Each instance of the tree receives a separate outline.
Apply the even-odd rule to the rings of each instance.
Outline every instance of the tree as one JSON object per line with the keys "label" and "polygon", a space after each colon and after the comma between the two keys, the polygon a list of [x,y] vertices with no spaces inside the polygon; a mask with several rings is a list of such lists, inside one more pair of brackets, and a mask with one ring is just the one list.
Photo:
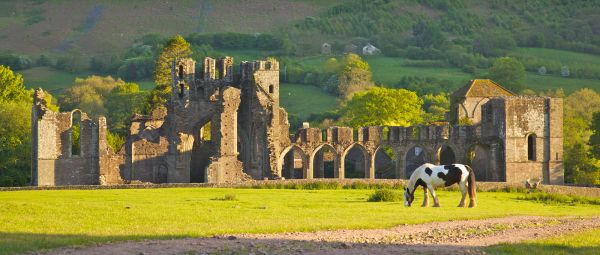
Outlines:
{"label": "tree", "polygon": [[156,86],[151,92],[148,102],[148,112],[165,104],[170,96],[171,92],[171,70],[173,62],[176,58],[182,58],[190,56],[192,52],[190,44],[181,36],[177,35],[168,41],[156,61],[155,68],[154,79]]}
{"label": "tree", "polygon": [[30,99],[30,93],[26,90],[23,84],[23,77],[19,74],[14,74],[12,70],[8,67],[0,65],[0,102],[15,101],[24,101]]}
{"label": "tree", "polygon": [[479,36],[473,40],[473,51],[486,57],[496,57],[504,55],[508,51],[513,49],[516,47],[516,43],[511,34],[504,32],[493,31],[491,32],[487,32],[479,33]]}
{"label": "tree", "polygon": [[441,31],[440,27],[435,23],[428,22],[423,20],[413,26],[413,30],[414,42],[416,46],[423,48],[440,48],[446,41],[445,37]]}
{"label": "tree", "polygon": [[489,74],[490,78],[510,90],[517,92],[523,89],[523,81],[525,74],[525,69],[522,63],[515,59],[510,57],[501,57],[503,58],[498,58],[490,69]]}
{"label": "tree", "polygon": [[5,101],[0,103],[0,139],[0,186],[22,186],[30,183],[31,143],[31,104],[27,101]]}
{"label": "tree", "polygon": [[600,111],[593,113],[593,120],[592,118],[591,128],[592,134],[590,137],[589,143],[591,147],[592,155],[597,158],[600,159]]}
{"label": "tree", "polygon": [[108,113],[107,117],[109,128],[111,131],[122,137],[126,136],[129,132],[130,123],[130,119],[133,114],[137,112],[141,112],[142,110],[146,93],[139,88],[138,84],[134,83],[126,83],[122,82],[117,84],[106,97],[106,109]]}
{"label": "tree", "polygon": [[407,126],[422,123],[421,108],[423,101],[414,92],[403,89],[391,89],[379,87],[375,87],[367,91],[356,93],[342,110],[341,120],[344,124],[355,128],[363,126],[377,126],[381,125],[398,126]]}
{"label": "tree", "polygon": [[425,123],[429,123],[443,121],[445,120],[445,113],[449,111],[450,105],[450,101],[449,103],[448,97],[445,93],[441,93],[436,95],[428,94],[423,97],[423,108],[425,111]]}
{"label": "tree", "polygon": [[[32,92],[25,89],[23,85],[23,77],[19,74],[14,74],[8,67],[0,66],[0,186],[22,186],[30,183],[31,158],[31,116]],[[47,92],[45,99],[49,109],[55,111],[59,110],[57,106],[53,104],[54,98]]]}
{"label": "tree", "polygon": [[115,79],[110,76],[103,77],[99,76],[90,76],[86,78],[76,78],[74,84],[64,92],[60,99],[61,106],[67,110],[79,109],[87,113],[92,117],[95,117],[108,114],[105,105],[105,99],[113,89],[120,84],[126,83],[120,79]]}
{"label": "tree", "polygon": [[338,90],[343,99],[347,99],[351,98],[353,94],[370,88],[374,86],[372,79],[372,74],[370,70],[369,64],[365,61],[359,56],[355,54],[348,54],[344,60],[344,65],[342,69],[338,78],[339,80],[339,85]]}
{"label": "tree", "polygon": [[[564,143],[563,148],[564,152],[565,180],[572,183],[589,184],[596,182],[595,179],[600,173],[597,169],[600,169],[600,161],[592,154],[594,142],[591,138],[596,124],[593,113],[600,112],[600,95],[593,90],[589,89],[580,89],[564,99],[564,128],[563,132],[564,136]],[[594,125],[591,124],[594,119]]]}

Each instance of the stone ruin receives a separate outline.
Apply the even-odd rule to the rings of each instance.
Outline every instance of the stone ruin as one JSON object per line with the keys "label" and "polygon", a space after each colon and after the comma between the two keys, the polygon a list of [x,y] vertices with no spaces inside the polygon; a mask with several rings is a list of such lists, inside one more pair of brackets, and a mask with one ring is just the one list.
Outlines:
{"label": "stone ruin", "polygon": [[547,184],[562,184],[564,180],[562,141],[562,99],[545,97],[517,96],[490,80],[473,80],[451,95],[451,110],[447,116],[447,121],[428,126],[373,126],[354,129],[347,127],[332,127],[322,130],[305,126],[290,137],[287,113],[279,104],[279,64],[276,60],[254,61],[243,61],[235,73],[231,57],[220,59],[204,58],[200,74],[196,74],[196,62],[191,59],[178,59],[172,65],[172,94],[165,107],[157,109],[149,115],[134,114],[127,143],[116,153],[107,145],[107,126],[105,117],[92,119],[79,110],[58,113],[47,109],[42,89],[35,90],[32,114],[32,186],[74,185],[105,185],[127,183],[235,183],[251,180],[294,178],[310,179],[315,178],[407,178],[421,163],[430,162],[439,164],[468,163],[475,169],[478,180],[517,183],[522,183],[528,179],[538,179]]}

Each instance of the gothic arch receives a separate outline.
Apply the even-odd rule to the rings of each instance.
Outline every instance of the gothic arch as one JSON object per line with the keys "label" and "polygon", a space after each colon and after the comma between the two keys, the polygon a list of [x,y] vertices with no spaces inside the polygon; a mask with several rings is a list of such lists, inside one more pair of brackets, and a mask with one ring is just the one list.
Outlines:
{"label": "gothic arch", "polygon": [[[343,168],[344,174],[344,178],[369,178],[369,174],[370,166],[369,168],[370,160],[370,155],[367,149],[362,145],[358,143],[353,143],[345,149],[341,156],[341,160],[343,161]],[[347,156],[351,156],[351,158],[347,158]],[[360,153],[356,151],[357,149]]]}
{"label": "gothic arch", "polygon": [[458,151],[452,145],[448,144],[443,144],[443,145],[439,147],[436,151],[435,156],[435,164],[444,165],[458,163],[458,157],[456,153]]}
{"label": "gothic arch", "polygon": [[406,172],[405,170],[406,178],[410,178],[410,177],[414,170],[423,164],[429,162],[429,154],[425,146],[419,145],[418,144],[411,147],[406,153],[404,158],[405,160],[405,164]]}
{"label": "gothic arch", "polygon": [[[338,153],[334,146],[328,143],[325,143],[320,145],[311,153],[310,158],[311,167],[313,172],[312,174],[313,178],[334,178],[336,174],[337,169],[339,166],[338,157]],[[326,153],[330,153],[330,155],[326,155]]]}
{"label": "gothic arch", "polygon": [[395,178],[396,172],[395,174],[396,169],[397,159],[398,158],[397,153],[391,146],[385,144],[381,144],[374,152],[372,156],[372,160],[375,173],[375,179],[390,179]]}
{"label": "gothic arch", "polygon": [[[282,151],[278,159],[278,175],[281,177],[291,176],[293,178],[306,178],[308,170],[308,161],[306,153],[299,146],[295,145],[291,145]],[[302,167],[301,168],[301,176],[292,175],[288,175],[288,173],[284,173],[284,171],[289,170],[291,174],[297,170],[293,168],[296,162],[295,153],[299,153],[298,154],[301,160]],[[284,169],[285,163],[288,163],[288,166],[292,169]],[[291,157],[287,155],[291,152]],[[285,162],[287,158],[288,161],[292,162]],[[291,166],[289,164],[293,164]]]}

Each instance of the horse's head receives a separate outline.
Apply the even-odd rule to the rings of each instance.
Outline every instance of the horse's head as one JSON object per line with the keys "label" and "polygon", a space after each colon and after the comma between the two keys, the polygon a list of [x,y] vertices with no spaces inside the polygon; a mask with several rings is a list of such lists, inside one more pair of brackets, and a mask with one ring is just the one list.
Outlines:
{"label": "horse's head", "polygon": [[408,207],[410,207],[414,199],[414,193],[410,192],[409,188],[407,186],[404,191],[404,205]]}

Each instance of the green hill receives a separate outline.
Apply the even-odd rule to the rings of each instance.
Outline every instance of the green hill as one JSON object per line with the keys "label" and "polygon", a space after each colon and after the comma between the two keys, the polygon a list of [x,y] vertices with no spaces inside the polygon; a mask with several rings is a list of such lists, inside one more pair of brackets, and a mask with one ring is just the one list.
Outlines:
{"label": "green hill", "polygon": [[[325,41],[331,44],[334,56],[341,56],[346,46],[354,44],[360,47],[369,42],[381,49],[383,56],[367,57],[377,83],[393,87],[407,77],[425,78],[448,84],[444,90],[455,88],[473,78],[484,76],[496,57],[513,56],[523,63],[527,71],[524,87],[538,91],[561,88],[568,92],[584,87],[600,90],[600,7],[600,1],[556,0],[509,1],[501,0],[342,0],[323,1],[311,0],[267,0],[263,1],[231,0],[134,1],[114,0],[86,1],[6,0],[0,2],[0,64],[8,65],[24,75],[28,87],[42,87],[54,90],[70,86],[74,78],[92,74],[111,75],[142,84],[145,89],[152,88],[151,77],[154,59],[166,37],[181,34],[192,43],[195,57],[233,55],[237,60],[273,56],[281,60],[283,67],[298,66],[301,71],[296,80],[284,80],[289,84],[306,82],[319,87],[323,81],[313,81],[307,77],[319,72],[328,56],[319,55],[320,47]],[[292,96],[283,100],[297,117],[317,112],[308,111]],[[323,109],[331,109],[333,100],[323,97],[330,102],[321,104]],[[311,90],[316,87],[291,86],[297,92],[304,88]],[[562,72],[567,66],[570,76],[564,76]],[[547,73],[538,72],[543,66]]]}

